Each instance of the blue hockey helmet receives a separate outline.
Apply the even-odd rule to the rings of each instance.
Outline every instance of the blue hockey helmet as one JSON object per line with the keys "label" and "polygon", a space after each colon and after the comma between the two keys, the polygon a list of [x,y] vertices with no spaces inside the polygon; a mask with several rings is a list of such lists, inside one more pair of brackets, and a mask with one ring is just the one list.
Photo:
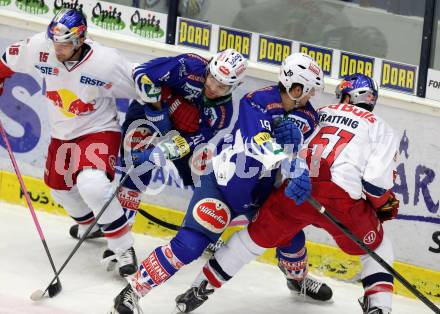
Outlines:
{"label": "blue hockey helmet", "polygon": [[63,9],[57,13],[48,26],[47,33],[48,37],[55,42],[73,42],[74,46],[79,46],[80,42],[79,39],[86,36],[87,28],[87,22],[85,17],[82,12],[74,9]]}
{"label": "blue hockey helmet", "polygon": [[350,98],[349,103],[363,108],[373,112],[373,110],[377,100],[378,94],[378,85],[374,80],[367,76],[363,74],[356,73],[348,76],[343,80],[341,82],[336,88],[336,97],[342,102],[347,94]]}

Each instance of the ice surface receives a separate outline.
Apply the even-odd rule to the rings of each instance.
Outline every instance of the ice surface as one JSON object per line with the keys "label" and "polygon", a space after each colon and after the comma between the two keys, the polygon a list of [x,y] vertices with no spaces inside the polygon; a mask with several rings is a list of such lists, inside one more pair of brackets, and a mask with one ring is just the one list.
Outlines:
{"label": "ice surface", "polygon": [[[90,313],[107,313],[111,308],[113,298],[127,283],[115,273],[107,273],[99,261],[105,248],[105,241],[101,239],[84,243],[60,276],[63,289],[60,294],[51,299],[46,298],[38,302],[31,301],[30,296],[36,289],[44,289],[54,276],[42,245],[27,208],[0,202],[0,314],[15,314],[30,313],[35,314],[52,313],[57,314]],[[219,290],[200,308],[193,313],[200,314],[248,314],[265,314],[269,313],[284,314],[294,314],[317,313],[322,314],[339,313],[362,313],[356,299],[362,295],[362,286],[324,278],[334,291],[334,303],[316,304],[308,303],[298,297],[293,297],[287,289],[282,275],[276,267],[255,262],[247,266],[229,283]],[[207,258],[203,257],[197,261],[183,269],[162,286],[157,288],[140,301],[145,314],[174,313],[174,298],[187,289]],[[58,268],[69,254],[76,242],[68,234],[68,229],[72,222],[71,218],[37,212],[44,233],[53,258]],[[399,314],[432,313],[425,305],[418,301],[395,295],[393,313]],[[135,235],[135,248],[140,262],[156,246],[163,244],[167,240],[141,235]]]}

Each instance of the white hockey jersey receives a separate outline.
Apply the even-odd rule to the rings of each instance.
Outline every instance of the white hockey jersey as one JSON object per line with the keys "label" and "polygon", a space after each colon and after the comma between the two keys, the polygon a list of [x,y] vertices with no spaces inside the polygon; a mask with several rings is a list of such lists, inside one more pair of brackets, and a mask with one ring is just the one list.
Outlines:
{"label": "white hockey jersey", "polygon": [[115,98],[126,98],[133,99],[137,97],[131,75],[132,70],[135,65],[130,63],[114,49],[102,46],[88,39],[85,41],[91,48],[81,61],[68,70],[64,64],[57,60],[52,42],[47,38],[45,33],[39,33],[23,41],[10,45],[6,50],[6,66],[15,72],[29,73],[35,70],[45,82],[43,91],[49,100],[49,116],[51,127],[51,137],[63,140],[69,140],[87,134],[104,131],[119,131]]}
{"label": "white hockey jersey", "polygon": [[[330,170],[331,180],[346,191],[354,199],[360,199],[364,194],[370,197],[379,197],[393,187],[393,172],[395,168],[396,155],[398,147],[398,140],[392,128],[384,121],[373,113],[350,104],[335,104],[318,109],[320,121],[319,126],[307,143],[312,155],[310,166],[311,176],[317,175],[317,165],[321,168],[325,165]],[[326,169],[319,169],[320,172]]]}

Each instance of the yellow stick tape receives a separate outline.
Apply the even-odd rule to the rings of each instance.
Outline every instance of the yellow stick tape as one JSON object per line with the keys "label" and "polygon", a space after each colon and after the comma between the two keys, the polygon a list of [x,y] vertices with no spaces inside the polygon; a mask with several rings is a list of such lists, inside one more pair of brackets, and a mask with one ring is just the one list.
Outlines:
{"label": "yellow stick tape", "polygon": [[[360,278],[361,266],[359,257],[347,255],[339,249],[325,244],[316,243],[307,241],[307,245],[309,264],[312,271],[319,274],[347,281],[356,281]],[[396,261],[393,266],[400,273],[419,290],[434,302],[440,302],[440,272]],[[52,199],[49,188],[44,184],[43,180],[25,176],[24,180],[35,209],[66,216],[66,211]],[[7,202],[27,206],[15,174],[0,170],[0,199]],[[132,230],[137,233],[161,237],[171,238],[176,232],[156,224],[138,214]],[[146,210],[152,215],[162,220],[180,226],[184,216],[184,212],[150,204],[141,203],[140,208]],[[270,248],[257,260],[276,265],[275,250]],[[395,280],[395,293],[410,297],[414,297],[405,287]],[[243,227],[229,227],[221,238],[226,240],[236,231]]]}

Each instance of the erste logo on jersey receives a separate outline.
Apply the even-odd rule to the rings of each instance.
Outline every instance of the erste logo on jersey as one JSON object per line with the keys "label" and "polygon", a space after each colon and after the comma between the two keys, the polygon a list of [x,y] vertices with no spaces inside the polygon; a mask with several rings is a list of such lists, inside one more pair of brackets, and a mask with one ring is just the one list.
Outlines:
{"label": "erste logo on jersey", "polygon": [[42,74],[46,75],[50,75],[57,76],[59,73],[59,69],[56,67],[49,66],[45,65],[35,65],[35,68],[39,70]]}
{"label": "erste logo on jersey", "polygon": [[96,86],[100,87],[102,86],[107,89],[109,89],[112,87],[112,83],[110,82],[105,82],[98,79],[92,78],[85,75],[81,75],[80,79],[80,83],[83,84],[92,86]]}
{"label": "erste logo on jersey", "polygon": [[294,122],[294,123],[301,131],[304,134],[312,129],[307,119],[303,118],[299,116],[293,115],[289,115],[288,118],[290,121]]}
{"label": "erste logo on jersey", "polygon": [[216,233],[222,233],[229,224],[231,217],[230,209],[228,207],[225,203],[219,200],[212,198],[206,198],[199,200],[195,205],[193,209],[193,216],[196,221],[201,225],[210,231]]}

